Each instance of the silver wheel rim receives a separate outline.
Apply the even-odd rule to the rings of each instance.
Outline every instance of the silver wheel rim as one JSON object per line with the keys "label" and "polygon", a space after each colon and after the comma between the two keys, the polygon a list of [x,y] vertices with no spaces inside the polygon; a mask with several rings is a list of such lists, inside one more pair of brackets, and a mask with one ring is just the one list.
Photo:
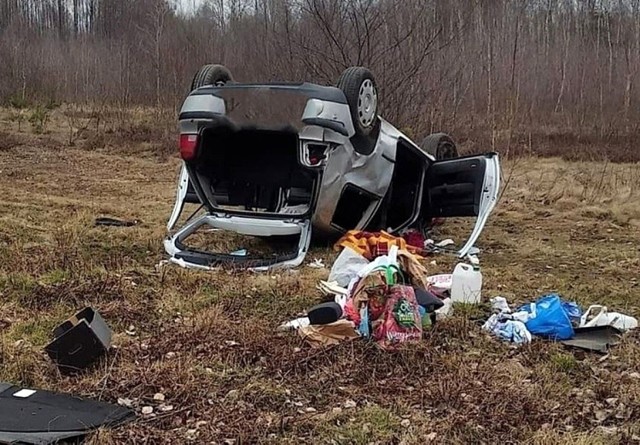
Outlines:
{"label": "silver wheel rim", "polygon": [[375,87],[371,79],[366,79],[361,84],[358,97],[358,116],[360,124],[364,127],[369,127],[373,122],[376,116],[377,104],[377,95]]}

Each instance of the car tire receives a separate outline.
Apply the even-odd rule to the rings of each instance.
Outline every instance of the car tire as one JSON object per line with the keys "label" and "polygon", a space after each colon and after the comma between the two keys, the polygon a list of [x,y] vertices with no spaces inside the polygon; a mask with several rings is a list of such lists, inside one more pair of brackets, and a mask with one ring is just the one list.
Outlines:
{"label": "car tire", "polygon": [[434,157],[438,160],[450,159],[459,157],[457,147],[453,139],[445,133],[435,133],[427,136],[423,141],[421,145],[421,149]]}
{"label": "car tire", "polygon": [[216,64],[209,64],[203,66],[196,74],[193,79],[191,85],[191,91],[204,86],[221,86],[234,81],[230,71],[225,66]]}
{"label": "car tire", "polygon": [[378,95],[375,79],[371,71],[363,67],[350,67],[345,70],[338,80],[337,87],[343,91],[349,107],[355,133],[351,140],[357,152],[367,155],[373,152],[379,134],[380,126],[380,121],[378,117]]}

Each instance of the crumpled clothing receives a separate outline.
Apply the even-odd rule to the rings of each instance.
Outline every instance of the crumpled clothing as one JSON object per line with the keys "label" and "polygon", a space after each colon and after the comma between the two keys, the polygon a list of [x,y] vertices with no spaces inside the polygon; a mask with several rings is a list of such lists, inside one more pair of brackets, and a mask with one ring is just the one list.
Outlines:
{"label": "crumpled clothing", "polygon": [[425,244],[425,239],[422,233],[415,229],[410,229],[402,233],[402,238],[406,241],[408,245],[416,248],[423,249]]}
{"label": "crumpled clothing", "polygon": [[507,301],[504,297],[496,296],[498,297],[491,298],[490,301],[492,306],[492,310],[495,312],[502,313],[510,313],[511,311]]}
{"label": "crumpled clothing", "polygon": [[312,325],[300,327],[297,331],[302,338],[313,347],[316,348],[338,344],[342,341],[360,337],[353,323],[345,319],[341,319],[333,323],[322,325]]}
{"label": "crumpled clothing", "polygon": [[402,270],[406,274],[413,285],[418,286],[424,289],[428,289],[428,283],[426,278],[427,274],[427,269],[420,263],[415,255],[406,250],[400,250],[398,253],[398,262]]}
{"label": "crumpled clothing", "polygon": [[485,323],[482,327],[483,329],[492,333],[501,339],[518,344],[522,344],[531,342],[532,336],[522,321],[518,320],[521,314],[515,314],[501,313],[499,314],[493,314]]}
{"label": "crumpled clothing", "polygon": [[399,250],[407,250],[420,258],[419,253],[421,249],[407,244],[406,240],[402,238],[396,237],[384,231],[376,232],[368,232],[351,230],[338,240],[334,246],[335,250],[339,250],[341,248],[348,247],[371,261],[377,257],[383,255],[387,255],[391,246],[397,246]]}

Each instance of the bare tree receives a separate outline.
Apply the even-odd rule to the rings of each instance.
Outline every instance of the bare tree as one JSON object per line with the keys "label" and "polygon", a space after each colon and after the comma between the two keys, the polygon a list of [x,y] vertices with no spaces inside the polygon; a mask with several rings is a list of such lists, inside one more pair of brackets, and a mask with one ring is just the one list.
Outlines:
{"label": "bare tree", "polygon": [[173,0],[0,0],[0,100],[16,96],[34,99],[54,99],[78,102],[92,101],[98,96],[112,102],[161,106],[179,104],[194,72],[204,63],[225,63],[239,80],[307,80],[333,84],[343,69],[351,65],[366,65],[376,74],[385,116],[416,134],[445,127],[463,134],[480,129],[496,141],[507,129],[509,144],[514,131],[546,126],[570,126],[576,131],[631,131],[640,116],[638,78],[640,63],[640,0],[207,0],[177,3]]}

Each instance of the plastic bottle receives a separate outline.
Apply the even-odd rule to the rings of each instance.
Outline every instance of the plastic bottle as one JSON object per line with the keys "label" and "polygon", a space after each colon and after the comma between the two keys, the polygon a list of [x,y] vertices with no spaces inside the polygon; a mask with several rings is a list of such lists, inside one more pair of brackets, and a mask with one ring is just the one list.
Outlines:
{"label": "plastic bottle", "polygon": [[482,275],[480,271],[478,258],[469,256],[468,259],[471,264],[461,263],[457,264],[452,275],[451,298],[454,303],[460,303],[477,304],[481,302]]}

